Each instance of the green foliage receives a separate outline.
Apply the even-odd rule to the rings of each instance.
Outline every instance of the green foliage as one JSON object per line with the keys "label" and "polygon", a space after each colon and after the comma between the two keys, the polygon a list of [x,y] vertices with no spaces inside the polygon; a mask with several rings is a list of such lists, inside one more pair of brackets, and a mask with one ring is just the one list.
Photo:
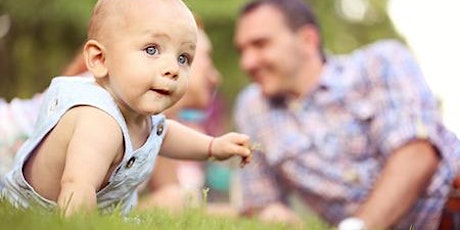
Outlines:
{"label": "green foliage", "polygon": [[48,84],[51,77],[59,74],[65,64],[69,62],[77,49],[84,42],[87,23],[94,0],[78,1],[44,0],[17,1],[11,0],[4,0],[4,3],[0,7],[0,15],[8,15],[11,22],[9,33],[4,37],[0,39],[0,74],[1,78],[0,88],[1,96],[9,99],[15,96],[24,97],[29,97],[35,93],[44,89]]}
{"label": "green foliage", "polygon": [[[11,28],[8,34],[0,40],[0,96],[9,99],[15,96],[24,97],[29,97],[35,93],[44,89],[49,83],[50,78],[59,74],[62,70],[65,64],[69,62],[76,51],[84,41],[86,36],[86,29],[92,6],[97,0],[64,1],[60,0],[30,0],[26,1],[4,0],[0,5],[0,15],[7,14],[11,17]],[[214,58],[216,65],[223,75],[224,82],[220,90],[226,102],[230,109],[239,90],[248,82],[238,66],[238,56],[233,46],[233,32],[235,20],[239,9],[246,0],[227,0],[223,1],[209,0],[184,0],[187,5],[201,18],[209,35],[214,47]],[[359,22],[346,20],[339,12],[337,7],[342,0],[308,0],[317,13],[323,31],[325,48],[331,53],[341,53],[348,52],[357,47],[382,38],[398,38],[386,12],[386,1],[376,0],[362,0],[370,6],[365,20]]]}

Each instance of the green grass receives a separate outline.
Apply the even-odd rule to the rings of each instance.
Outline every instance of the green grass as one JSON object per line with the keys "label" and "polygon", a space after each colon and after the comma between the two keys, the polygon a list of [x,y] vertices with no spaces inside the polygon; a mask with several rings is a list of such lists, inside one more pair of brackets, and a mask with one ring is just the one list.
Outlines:
{"label": "green grass", "polygon": [[[136,229],[185,229],[189,230],[198,229],[229,229],[233,230],[240,229],[262,229],[266,230],[287,229],[296,229],[291,226],[287,226],[280,224],[272,224],[260,222],[252,219],[240,218],[229,218],[213,217],[205,215],[200,208],[194,208],[186,209],[180,214],[173,215],[161,210],[152,210],[147,212],[135,213],[125,218],[121,217],[117,214],[107,215],[94,214],[82,215],[77,215],[66,219],[62,218],[56,213],[45,212],[35,209],[22,210],[13,208],[7,201],[0,201],[0,229],[6,229],[10,230],[19,229],[44,229],[48,230],[75,229],[108,229],[113,230]],[[328,228],[317,219],[310,219],[306,221],[307,229],[326,229]]]}

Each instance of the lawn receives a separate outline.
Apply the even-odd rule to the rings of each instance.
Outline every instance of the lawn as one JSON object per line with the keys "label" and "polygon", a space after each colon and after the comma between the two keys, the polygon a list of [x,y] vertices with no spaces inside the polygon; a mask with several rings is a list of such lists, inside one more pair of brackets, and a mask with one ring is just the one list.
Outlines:
{"label": "lawn", "polygon": [[[201,208],[192,208],[184,210],[181,214],[177,214],[173,215],[161,210],[152,210],[147,212],[135,213],[125,218],[121,217],[117,214],[108,215],[92,214],[76,216],[66,219],[60,218],[58,214],[36,210],[19,210],[14,208],[8,203],[4,201],[0,201],[0,229],[10,230],[19,229],[44,229],[48,230],[77,229],[108,229],[112,230],[137,229],[175,229],[185,229],[189,230],[198,229],[262,229],[266,230],[289,229],[297,229],[292,226],[287,226],[280,224],[269,224],[249,219],[239,218],[231,218],[213,217],[205,215]],[[314,219],[306,219],[306,223],[307,229],[327,229],[327,227],[318,220]]]}

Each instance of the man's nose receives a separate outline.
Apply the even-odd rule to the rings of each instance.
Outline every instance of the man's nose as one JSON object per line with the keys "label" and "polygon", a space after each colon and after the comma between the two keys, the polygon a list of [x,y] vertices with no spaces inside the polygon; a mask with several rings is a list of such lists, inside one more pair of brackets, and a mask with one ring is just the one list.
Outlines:
{"label": "man's nose", "polygon": [[241,52],[240,65],[243,70],[248,71],[249,71],[254,68],[257,64],[258,60],[258,58],[254,51],[253,51],[249,49]]}

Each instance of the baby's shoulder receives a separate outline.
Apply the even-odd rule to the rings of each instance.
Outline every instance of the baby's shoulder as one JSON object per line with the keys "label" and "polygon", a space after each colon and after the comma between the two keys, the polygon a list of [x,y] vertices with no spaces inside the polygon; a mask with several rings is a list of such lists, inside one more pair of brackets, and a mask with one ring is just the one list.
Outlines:
{"label": "baby's shoulder", "polygon": [[124,124],[124,120],[122,115],[116,104],[110,94],[96,83],[93,78],[83,77],[57,77],[52,80],[49,88],[47,89],[39,121],[56,125],[53,131],[59,133],[60,136],[72,138],[73,135],[81,135],[80,139],[87,141],[99,140],[100,138],[90,140],[87,138],[96,135],[112,138],[121,137],[115,140],[122,140],[121,128]]}

